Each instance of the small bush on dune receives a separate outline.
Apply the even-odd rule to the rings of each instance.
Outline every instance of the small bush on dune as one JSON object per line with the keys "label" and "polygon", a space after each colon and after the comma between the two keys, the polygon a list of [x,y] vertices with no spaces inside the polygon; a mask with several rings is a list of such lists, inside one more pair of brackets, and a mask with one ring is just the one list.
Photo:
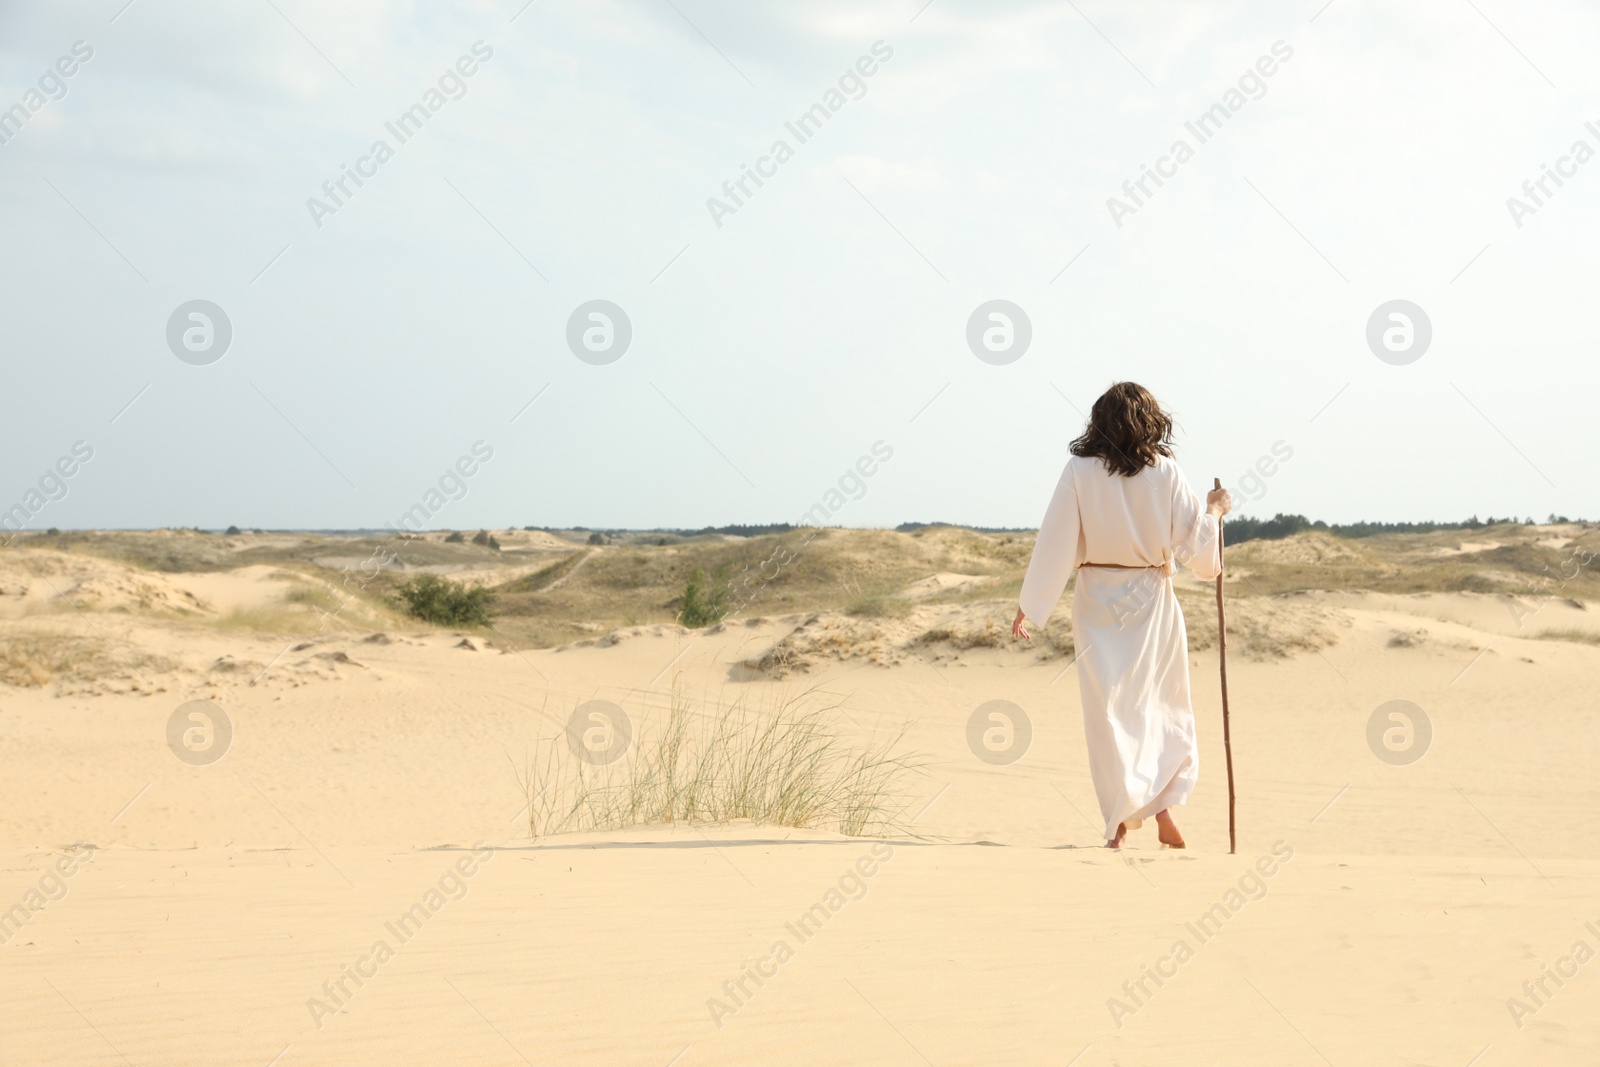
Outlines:
{"label": "small bush on dune", "polygon": [[725,569],[719,569],[715,581],[709,581],[702,568],[696,564],[688,577],[679,614],[679,621],[686,627],[694,629],[706,626],[721,620],[727,613],[727,590]]}
{"label": "small bush on dune", "polygon": [[412,616],[432,624],[446,626],[479,626],[488,625],[494,600],[494,593],[487,588],[466,586],[462,583],[443,579],[435,575],[423,575],[398,586],[395,596],[400,607]]}

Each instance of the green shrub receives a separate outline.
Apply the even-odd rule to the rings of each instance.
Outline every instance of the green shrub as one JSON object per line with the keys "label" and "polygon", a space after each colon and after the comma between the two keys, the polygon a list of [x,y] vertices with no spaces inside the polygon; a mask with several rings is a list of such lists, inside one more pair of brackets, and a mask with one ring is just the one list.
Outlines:
{"label": "green shrub", "polygon": [[463,533],[459,531],[454,531],[444,538],[445,543],[461,543],[465,540]]}
{"label": "green shrub", "polygon": [[467,586],[429,574],[418,577],[400,585],[396,591],[396,601],[408,614],[431,624],[447,626],[481,626],[490,624],[489,612],[494,603],[494,593],[487,588]]}
{"label": "green shrub", "polygon": [[688,577],[678,617],[682,625],[692,629],[703,627],[719,621],[727,614],[727,593],[724,570],[719,570],[715,584],[709,582],[702,568],[696,564]]}

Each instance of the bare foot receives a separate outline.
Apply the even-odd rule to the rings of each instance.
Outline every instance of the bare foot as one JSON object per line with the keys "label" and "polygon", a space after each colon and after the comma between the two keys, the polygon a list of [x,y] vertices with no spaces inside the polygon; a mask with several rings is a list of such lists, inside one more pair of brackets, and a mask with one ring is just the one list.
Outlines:
{"label": "bare foot", "polygon": [[1156,815],[1158,827],[1158,840],[1165,846],[1176,849],[1185,849],[1186,844],[1182,835],[1171,816],[1169,810],[1164,810]]}
{"label": "bare foot", "polygon": [[1126,823],[1119,823],[1117,830],[1117,835],[1114,839],[1107,841],[1105,847],[1112,849],[1120,849],[1125,841],[1127,833]]}

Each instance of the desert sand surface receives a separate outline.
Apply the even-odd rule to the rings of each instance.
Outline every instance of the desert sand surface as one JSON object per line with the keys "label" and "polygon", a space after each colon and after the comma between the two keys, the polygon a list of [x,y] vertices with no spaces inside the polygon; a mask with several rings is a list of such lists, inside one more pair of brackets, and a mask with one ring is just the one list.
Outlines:
{"label": "desert sand surface", "polygon": [[[996,555],[963,554],[957,538],[926,559],[909,539],[879,585],[792,606],[771,597],[702,630],[676,625],[665,601],[626,623],[603,598],[569,604],[628,552],[682,561],[697,545],[585,545],[529,536],[523,558],[417,558],[414,569],[464,566],[508,594],[551,598],[488,628],[448,630],[405,621],[369,586],[349,604],[326,599],[349,561],[368,558],[366,546],[305,545],[301,560],[252,561],[248,535],[205,563],[50,542],[9,548],[0,562],[4,681],[0,686],[0,860],[2,1061],[9,1064],[911,1064],[1588,1065],[1600,1060],[1600,861],[1588,847],[1600,826],[1594,686],[1600,666],[1589,574],[1531,594],[1442,579],[1433,590],[1405,587],[1426,557],[1460,569],[1508,556],[1505,537],[1477,534],[1397,547],[1308,537],[1235,549],[1228,660],[1239,815],[1239,852],[1230,856],[1215,634],[1205,583],[1184,583],[1203,774],[1192,804],[1178,813],[1190,848],[1162,851],[1146,825],[1121,855],[1101,849],[1065,610],[1025,648],[1000,633],[1030,540],[991,538]],[[821,706],[843,745],[893,744],[918,758],[896,788],[893,829],[874,837],[751,822],[644,825],[531,837],[528,768],[560,747],[574,708],[600,698],[624,708],[643,750],[677,700],[705,716],[738,701]],[[169,719],[190,700],[212,701],[232,726],[225,756],[205,766],[183,761],[168,743]],[[1013,763],[985,762],[967,741],[975,709],[999,699],[1022,708],[1033,737]],[[1432,726],[1423,757],[1405,765],[1380,758],[1368,739],[1376,708],[1410,700]],[[1561,553],[1584,531],[1546,528],[1522,534],[1515,551]],[[1335,557],[1373,580],[1303,578]]]}

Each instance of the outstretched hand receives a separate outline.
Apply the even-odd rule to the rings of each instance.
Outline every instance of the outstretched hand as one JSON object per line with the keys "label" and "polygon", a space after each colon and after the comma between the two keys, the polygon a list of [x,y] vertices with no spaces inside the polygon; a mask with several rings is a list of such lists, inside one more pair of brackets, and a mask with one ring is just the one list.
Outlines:
{"label": "outstretched hand", "polygon": [[1012,634],[1014,639],[1018,639],[1027,640],[1031,639],[1031,634],[1027,628],[1025,621],[1026,617],[1024,612],[1019,608],[1014,619],[1012,629]]}

